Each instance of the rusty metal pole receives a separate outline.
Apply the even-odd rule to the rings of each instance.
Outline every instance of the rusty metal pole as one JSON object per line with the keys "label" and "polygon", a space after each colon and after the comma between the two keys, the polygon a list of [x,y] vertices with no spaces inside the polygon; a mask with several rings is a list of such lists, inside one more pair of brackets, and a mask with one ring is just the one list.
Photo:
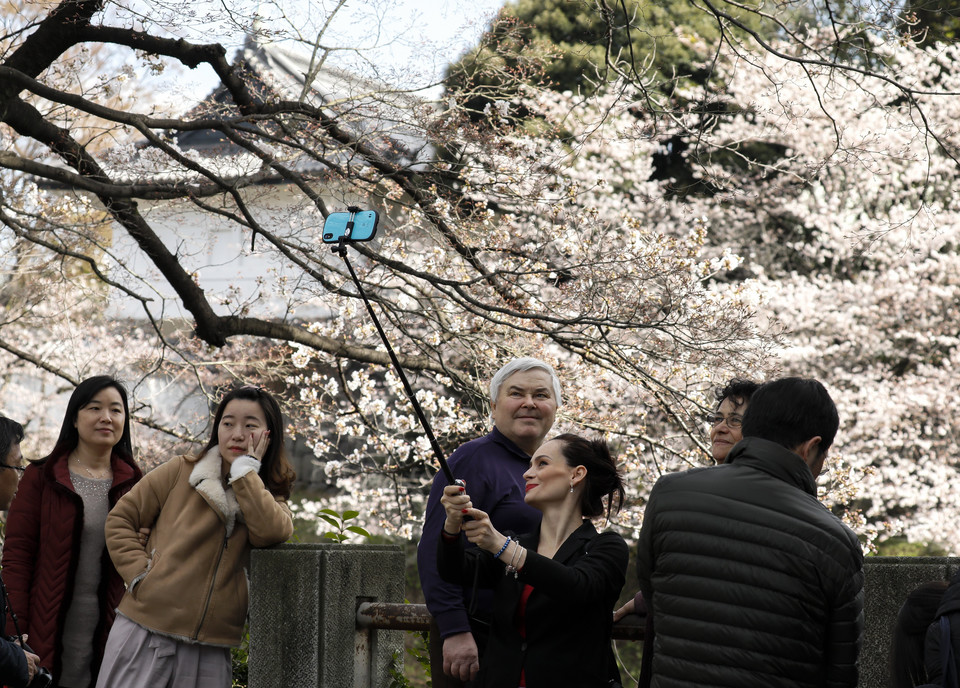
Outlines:
{"label": "rusty metal pole", "polygon": [[[414,604],[371,602],[364,602],[358,605],[356,617],[358,628],[369,628],[422,631],[429,630],[430,624],[432,618],[424,604]],[[614,624],[612,635],[613,639],[643,640],[645,622],[645,616],[630,614]]]}
{"label": "rusty metal pole", "polygon": [[378,628],[396,630],[412,630],[417,631],[428,630],[431,618],[425,604],[414,604],[371,602],[364,602],[357,606],[357,628]]}

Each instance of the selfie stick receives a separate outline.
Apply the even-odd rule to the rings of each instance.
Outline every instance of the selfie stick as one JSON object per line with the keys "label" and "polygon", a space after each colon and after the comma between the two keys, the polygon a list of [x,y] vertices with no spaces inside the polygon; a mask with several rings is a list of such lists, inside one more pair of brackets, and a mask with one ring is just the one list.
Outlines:
{"label": "selfie stick", "polygon": [[[353,221],[352,216],[346,227],[345,234],[339,238],[337,245],[332,250],[342,257],[374,323],[395,368],[401,380],[405,391],[414,408],[420,423],[424,429],[441,468],[450,485],[457,483],[421,407],[389,342],[384,332],[353,268],[347,257],[346,245],[353,227]],[[351,207],[347,209],[352,213],[359,212],[358,208]]]}

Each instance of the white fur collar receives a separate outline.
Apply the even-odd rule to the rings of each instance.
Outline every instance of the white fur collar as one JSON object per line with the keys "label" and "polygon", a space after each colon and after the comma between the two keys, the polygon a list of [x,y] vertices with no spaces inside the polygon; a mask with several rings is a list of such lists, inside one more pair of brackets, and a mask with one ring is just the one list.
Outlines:
{"label": "white fur collar", "polygon": [[222,478],[222,461],[218,446],[214,446],[201,458],[196,462],[189,476],[189,482],[218,514],[225,524],[228,538],[232,533],[237,519],[242,520],[242,514],[232,487],[224,485]]}

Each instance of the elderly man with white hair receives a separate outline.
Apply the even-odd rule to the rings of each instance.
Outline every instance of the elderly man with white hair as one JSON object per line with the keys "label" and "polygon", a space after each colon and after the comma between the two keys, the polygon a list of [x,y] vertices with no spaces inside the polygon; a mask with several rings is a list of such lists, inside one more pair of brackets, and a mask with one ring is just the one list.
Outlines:
{"label": "elderly man with white hair", "polygon": [[[493,429],[486,435],[461,445],[448,459],[455,477],[466,483],[474,506],[488,513],[495,528],[500,531],[527,532],[534,530],[540,519],[540,512],[524,503],[525,482],[522,476],[528,467],[531,455],[541,444],[552,427],[561,396],[559,380],[549,364],[534,358],[525,357],[511,360],[494,375],[490,383],[490,395]],[[443,671],[450,679],[444,684],[453,685],[473,679],[477,674],[492,607],[490,590],[478,590],[445,582],[439,576],[436,562],[437,542],[446,517],[440,498],[448,480],[439,472],[434,479],[426,510],[425,521],[417,554],[419,575],[427,607],[437,623],[430,636],[433,641],[438,634],[442,639]],[[434,676],[435,685],[441,685],[440,677]]]}

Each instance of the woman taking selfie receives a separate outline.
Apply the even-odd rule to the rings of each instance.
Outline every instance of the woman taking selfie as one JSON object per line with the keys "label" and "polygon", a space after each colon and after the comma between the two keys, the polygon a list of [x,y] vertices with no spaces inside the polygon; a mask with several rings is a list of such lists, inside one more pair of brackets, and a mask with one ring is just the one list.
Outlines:
{"label": "woman taking selfie", "polygon": [[[283,424],[278,403],[262,388],[245,386],[225,394],[216,411],[211,437],[199,455],[177,456],[152,471],[118,503],[107,519],[106,534],[110,554],[127,586],[107,646],[97,686],[118,688],[168,686],[180,688],[227,688],[233,683],[229,647],[240,645],[248,608],[247,572],[251,547],[265,547],[284,542],[293,532],[292,514],[286,503],[295,475],[284,450]],[[140,528],[152,525],[145,547],[139,536]]]}
{"label": "woman taking selfie", "polygon": [[[482,687],[523,686],[534,688],[561,686],[607,688],[613,680],[619,685],[619,674],[611,648],[612,610],[624,583],[629,551],[622,537],[612,532],[598,533],[589,519],[603,515],[605,498],[607,516],[621,505],[624,495],[623,483],[605,442],[565,433],[544,443],[535,451],[524,477],[526,484],[525,502],[543,512],[539,529],[525,535],[502,534],[492,527],[488,514],[472,507],[468,492],[456,485],[445,487],[442,501],[447,514],[439,542],[438,569],[444,579],[465,585],[477,584],[494,589],[494,614],[489,642],[480,663],[477,684]],[[464,550],[463,535],[478,548]]]}
{"label": "woman taking selfie", "polygon": [[[123,593],[123,584],[105,551],[104,526],[108,511],[142,476],[133,459],[127,393],[120,381],[108,376],[95,376],[80,383],[70,397],[58,439],[51,454],[27,466],[8,515],[2,563],[7,592],[21,631],[43,666],[51,670],[55,684],[63,688],[86,688],[95,682],[115,609]],[[9,619],[7,633],[14,633]]]}

